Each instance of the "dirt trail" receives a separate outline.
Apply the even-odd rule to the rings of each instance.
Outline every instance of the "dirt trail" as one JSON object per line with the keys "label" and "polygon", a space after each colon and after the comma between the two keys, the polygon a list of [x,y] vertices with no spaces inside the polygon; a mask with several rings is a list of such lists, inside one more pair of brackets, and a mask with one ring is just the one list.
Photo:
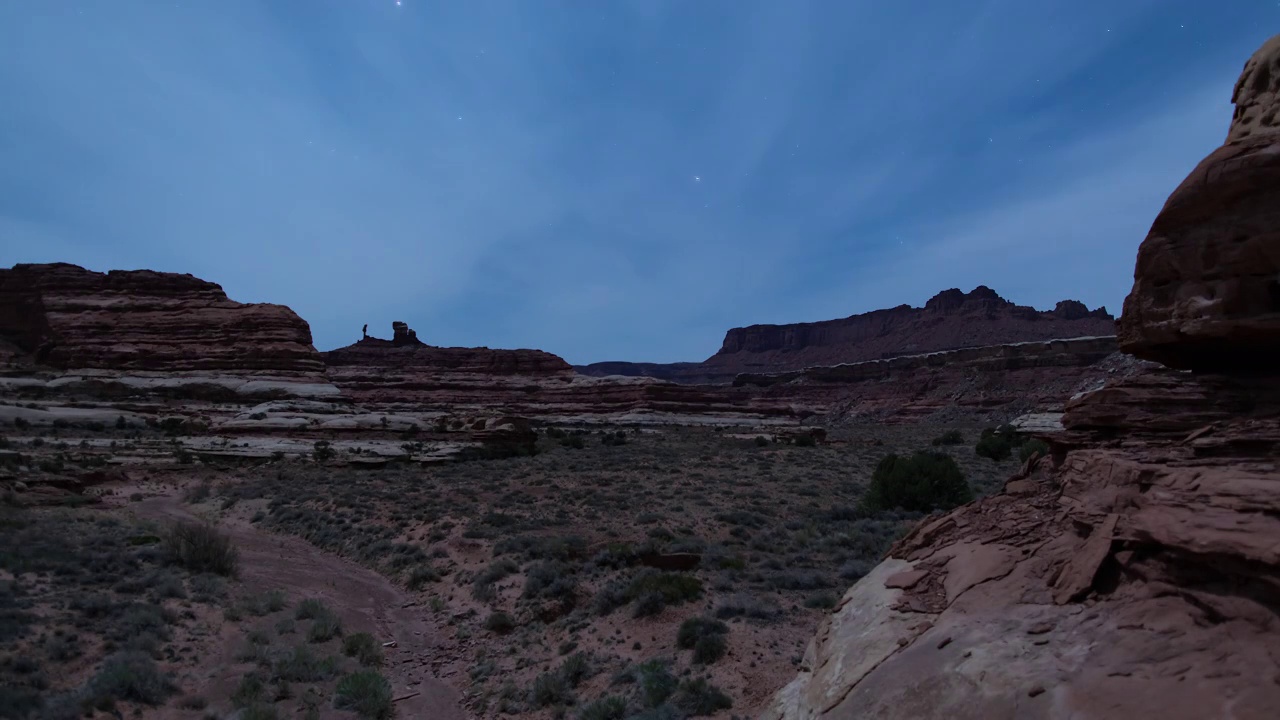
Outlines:
{"label": "dirt trail", "polygon": [[[265,532],[246,522],[233,520],[218,525],[234,539],[240,554],[240,578],[249,589],[279,589],[294,599],[320,597],[340,615],[345,626],[353,631],[367,631],[383,642],[394,641],[397,647],[385,649],[386,663],[384,670],[393,687],[394,697],[419,693],[396,703],[397,717],[437,720],[467,720],[456,690],[432,676],[428,658],[440,642],[412,598],[381,575],[319,549],[298,538]],[[197,519],[193,514],[174,496],[159,496],[125,506],[140,517],[152,520]]]}

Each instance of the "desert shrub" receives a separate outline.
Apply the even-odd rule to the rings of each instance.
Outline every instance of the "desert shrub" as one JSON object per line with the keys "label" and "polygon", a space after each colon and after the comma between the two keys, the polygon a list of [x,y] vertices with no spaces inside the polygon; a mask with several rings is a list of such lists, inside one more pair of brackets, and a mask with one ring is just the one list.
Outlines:
{"label": "desert shrub", "polygon": [[584,706],[578,713],[578,720],[623,720],[627,715],[627,703],[624,698],[616,696],[608,696],[596,700]]}
{"label": "desert shrub", "polygon": [[163,541],[163,550],[168,561],[181,566],[192,572],[199,573],[207,572],[226,576],[235,575],[238,563],[238,554],[229,537],[219,532],[211,526],[193,523],[180,522],[170,528]]}
{"label": "desert shrub", "polygon": [[1009,458],[1012,453],[1012,444],[1006,436],[991,434],[985,434],[975,446],[975,452],[978,456],[987,458],[996,461],[1000,461]]}
{"label": "desert shrub", "polygon": [[757,447],[763,447],[768,446],[769,442],[768,438],[761,436],[756,436],[753,441],[754,445]]}
{"label": "desert shrub", "polygon": [[318,657],[308,646],[297,646],[275,660],[273,664],[273,672],[276,677],[284,681],[301,682],[317,682],[329,678],[337,671],[337,659],[333,657]]}
{"label": "desert shrub", "polygon": [[84,704],[93,707],[107,707],[115,700],[131,701],[153,706],[163,703],[174,691],[174,687],[167,677],[160,672],[151,657],[143,653],[130,651],[118,654],[106,660],[100,669],[88,682],[83,692]]}
{"label": "desert shrub", "polygon": [[771,620],[777,617],[781,612],[778,608],[750,595],[743,593],[736,593],[724,599],[716,606],[714,614],[717,618],[726,619],[737,617],[745,617],[760,620]]}
{"label": "desert shrub", "polygon": [[638,687],[639,698],[644,705],[651,708],[657,707],[666,701],[676,690],[678,686],[678,681],[672,673],[667,663],[659,659],[653,659],[637,665],[631,673]]}
{"label": "desert shrub", "polygon": [[361,670],[343,677],[335,688],[334,705],[336,709],[354,711],[362,718],[369,720],[383,720],[393,716],[392,693],[390,683],[381,674],[374,670]]}
{"label": "desert shrub", "polygon": [[965,442],[963,434],[957,429],[950,429],[932,440],[932,445],[936,446],[953,445],[960,445]]}
{"label": "desert shrub", "polygon": [[722,635],[728,632],[728,626],[724,623],[715,619],[699,617],[693,617],[682,622],[677,632],[677,647],[684,649],[693,649],[700,638],[713,635]]}
{"label": "desert shrub", "polygon": [[817,444],[817,438],[813,435],[808,433],[796,436],[794,440],[794,445],[800,447],[815,447]]}
{"label": "desert shrub", "polygon": [[1019,456],[1022,462],[1026,462],[1034,454],[1038,452],[1043,457],[1049,455],[1050,449],[1047,443],[1038,439],[1032,439],[1025,442],[1021,447],[1019,452]]}
{"label": "desert shrub", "polygon": [[591,676],[593,670],[588,656],[580,651],[567,657],[561,664],[558,670],[559,674],[570,687],[577,687],[582,681]]}
{"label": "desert shrub", "polygon": [[972,492],[954,459],[945,454],[923,451],[906,458],[891,453],[882,459],[874,472],[862,504],[871,510],[885,510],[898,509],[927,512],[937,509],[951,509],[972,499]]}
{"label": "desert shrub", "polygon": [[635,599],[649,593],[659,593],[667,604],[678,604],[701,597],[703,590],[702,582],[694,576],[685,574],[653,571],[639,574],[628,586],[628,595]]}
{"label": "desert shrub", "polygon": [[493,585],[498,581],[517,571],[519,567],[516,562],[508,558],[503,558],[492,563],[474,579],[472,596],[483,602],[489,602],[497,595]]}
{"label": "desert shrub", "polygon": [[628,602],[627,583],[615,579],[608,582],[597,592],[592,603],[592,609],[595,614],[603,616],[611,613]]}
{"label": "desert shrub", "polygon": [[696,679],[688,679],[680,683],[679,688],[671,699],[671,704],[686,714],[691,717],[713,715],[716,711],[732,708],[732,700],[722,691],[702,678]]}
{"label": "desert shrub", "polygon": [[654,616],[660,614],[665,608],[667,604],[662,594],[658,592],[646,592],[638,597],[634,602],[633,607],[633,617],[637,618]]}
{"label": "desert shrub", "polygon": [[340,619],[331,610],[316,616],[308,632],[307,638],[310,643],[321,643],[342,635],[342,628]]}
{"label": "desert shrub", "polygon": [[530,690],[530,699],[535,707],[544,707],[552,705],[571,705],[574,699],[571,687],[562,675],[556,671],[543,673],[536,677]]}
{"label": "desert shrub", "polygon": [[316,462],[324,462],[333,458],[336,453],[332,448],[328,440],[317,440],[313,445],[313,457]]}
{"label": "desert shrub", "polygon": [[344,638],[343,643],[343,651],[345,655],[356,658],[361,665],[368,666],[377,666],[383,663],[383,655],[380,645],[370,633],[354,633]]}
{"label": "desert shrub", "polygon": [[485,629],[500,635],[504,635],[510,633],[515,627],[515,621],[510,615],[504,612],[495,612],[487,617],[484,623]]}
{"label": "desert shrub", "polygon": [[717,633],[703,636],[698,639],[694,645],[692,659],[695,664],[713,664],[725,655],[727,648],[727,641],[725,635]]}
{"label": "desert shrub", "polygon": [[183,500],[188,503],[199,503],[209,498],[212,494],[212,485],[207,479],[197,484],[186,488],[183,493]]}
{"label": "desert shrub", "polygon": [[576,582],[572,576],[569,568],[562,563],[554,561],[542,561],[529,568],[527,572],[522,597],[529,598],[543,597],[558,598],[572,598],[576,588]]}
{"label": "desert shrub", "polygon": [[855,558],[846,561],[841,566],[838,573],[841,579],[855,581],[860,579],[869,573],[874,567],[875,563],[864,559]]}
{"label": "desert shrub", "polygon": [[321,600],[314,598],[308,598],[301,601],[295,609],[295,618],[299,620],[312,619],[331,612],[327,606]]}
{"label": "desert shrub", "polygon": [[434,568],[428,565],[421,565],[412,569],[409,573],[405,581],[407,588],[411,590],[417,590],[428,583],[433,583],[440,580],[440,575]]}
{"label": "desert shrub", "polygon": [[562,445],[574,449],[582,449],[586,446],[582,436],[574,434],[561,438],[560,443]]}
{"label": "desert shrub", "polygon": [[619,446],[627,444],[626,432],[622,430],[619,430],[615,432],[605,432],[602,438],[602,445],[607,446]]}

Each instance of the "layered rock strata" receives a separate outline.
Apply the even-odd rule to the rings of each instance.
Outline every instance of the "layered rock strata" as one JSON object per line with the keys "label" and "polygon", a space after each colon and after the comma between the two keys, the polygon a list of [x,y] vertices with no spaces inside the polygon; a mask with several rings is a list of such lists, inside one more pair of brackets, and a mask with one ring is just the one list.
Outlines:
{"label": "layered rock strata", "polygon": [[1053,311],[1042,311],[1010,302],[983,285],[966,294],[955,288],[938,293],[921,308],[904,305],[829,321],[780,325],[756,325],[728,330],[719,352],[701,363],[598,363],[577,368],[581,373],[598,376],[609,374],[639,375],[692,383],[728,383],[738,374],[798,371],[811,366],[829,366],[966,348],[1070,338],[1115,335],[1114,319],[1103,307],[1091,311],[1079,301],[1060,301]]}

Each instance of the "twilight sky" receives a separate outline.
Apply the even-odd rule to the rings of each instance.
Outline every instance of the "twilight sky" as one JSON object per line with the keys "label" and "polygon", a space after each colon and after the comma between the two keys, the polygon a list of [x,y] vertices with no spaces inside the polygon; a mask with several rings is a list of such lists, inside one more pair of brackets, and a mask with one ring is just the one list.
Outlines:
{"label": "twilight sky", "polygon": [[986,284],[1016,302],[1044,308],[1068,296],[1118,312],[1131,283],[1135,251],[1164,199],[1190,169],[1226,137],[1233,84],[1247,57],[1280,26],[1280,4],[1272,0],[859,0],[507,1],[414,0],[11,0],[0,7],[0,263],[68,261],[97,270],[144,268],[188,273],[220,283],[234,300],[286,303],[310,322],[318,349],[358,340],[361,324],[389,337],[391,320],[405,320],[430,344],[542,348],[574,362],[700,360],[714,352],[732,325],[829,319],[903,303],[919,305],[941,289]]}

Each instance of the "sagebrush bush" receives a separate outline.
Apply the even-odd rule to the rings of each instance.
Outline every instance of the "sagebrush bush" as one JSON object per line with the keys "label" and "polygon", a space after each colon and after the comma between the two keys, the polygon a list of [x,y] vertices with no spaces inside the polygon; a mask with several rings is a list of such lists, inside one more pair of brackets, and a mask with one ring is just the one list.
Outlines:
{"label": "sagebrush bush", "polygon": [[510,633],[515,627],[515,621],[510,615],[504,612],[495,612],[487,617],[484,624],[485,629],[500,635],[504,635]]}
{"label": "sagebrush bush", "polygon": [[951,429],[932,440],[932,445],[936,446],[951,445],[960,445],[965,442],[963,434],[958,429]]}
{"label": "sagebrush bush", "polygon": [[1009,458],[1012,453],[1012,444],[1007,437],[994,434],[989,434],[982,437],[975,446],[975,452],[978,456],[987,458],[996,461],[1000,461]]}
{"label": "sagebrush bush", "polygon": [[1048,444],[1041,440],[1037,439],[1032,439],[1025,442],[1021,447],[1019,452],[1019,456],[1022,462],[1026,462],[1034,454],[1038,452],[1043,457],[1048,456],[1050,451]]}
{"label": "sagebrush bush", "polygon": [[392,693],[388,680],[375,670],[361,670],[343,677],[337,685],[334,696],[334,705],[336,709],[353,711],[366,720],[384,720],[393,716]]}
{"label": "sagebrush bush", "polygon": [[361,632],[346,636],[343,640],[343,651],[345,655],[356,658],[360,664],[369,667],[380,666],[384,660],[381,647],[374,637],[368,633]]}
{"label": "sagebrush bush", "polygon": [[726,624],[716,619],[699,617],[693,617],[682,622],[677,632],[677,647],[684,649],[692,649],[700,638],[711,635],[718,635],[727,633],[729,629]]}
{"label": "sagebrush bush", "polygon": [[941,453],[922,451],[908,457],[890,454],[882,458],[874,473],[863,502],[868,509],[877,511],[899,509],[910,511],[930,512],[934,510],[947,510],[972,500],[972,492],[959,467],[951,456]]}
{"label": "sagebrush bush", "polygon": [[181,522],[171,527],[163,539],[163,551],[168,561],[196,573],[207,572],[225,576],[235,575],[238,565],[238,554],[230,538],[209,525]]}
{"label": "sagebrush bush", "polygon": [[612,696],[607,696],[596,700],[582,707],[577,716],[579,720],[623,720],[627,715],[627,703],[624,697]]}

